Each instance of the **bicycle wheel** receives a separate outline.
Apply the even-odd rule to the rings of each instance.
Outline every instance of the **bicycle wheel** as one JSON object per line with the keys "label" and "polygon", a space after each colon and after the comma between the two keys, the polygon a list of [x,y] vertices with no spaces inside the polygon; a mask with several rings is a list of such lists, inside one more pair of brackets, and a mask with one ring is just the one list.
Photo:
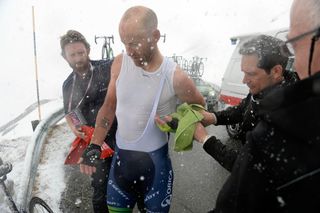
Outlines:
{"label": "bicycle wheel", "polygon": [[113,59],[114,57],[113,49],[110,48],[109,51],[109,59]]}
{"label": "bicycle wheel", "polygon": [[188,72],[188,62],[185,58],[182,63],[182,69],[187,72]]}
{"label": "bicycle wheel", "polygon": [[107,49],[104,45],[102,48],[102,60],[103,60],[107,59],[108,55],[107,56],[108,52],[107,54]]}
{"label": "bicycle wheel", "polygon": [[29,205],[29,212],[32,213],[53,213],[52,209],[51,209],[45,201],[38,197],[34,197],[30,200]]}

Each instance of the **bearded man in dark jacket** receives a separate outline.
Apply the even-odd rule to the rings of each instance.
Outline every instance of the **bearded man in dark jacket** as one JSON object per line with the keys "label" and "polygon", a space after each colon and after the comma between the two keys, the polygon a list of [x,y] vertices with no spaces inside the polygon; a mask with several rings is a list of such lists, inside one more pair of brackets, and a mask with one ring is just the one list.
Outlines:
{"label": "bearded man in dark jacket", "polygon": [[[290,85],[297,81],[297,74],[286,69],[287,62],[290,55],[289,49],[283,49],[284,42],[277,38],[265,35],[260,35],[252,38],[242,45],[239,52],[242,56],[241,69],[244,74],[243,82],[248,85],[250,93],[242,100],[238,106],[233,106],[221,111],[211,113],[204,111],[202,112],[206,120],[209,120],[206,124],[225,125],[235,124],[239,123],[240,127],[240,131],[237,138],[240,139],[243,146],[246,142],[246,133],[252,130],[259,121],[259,117],[257,115],[257,110],[259,107],[259,101],[270,91],[276,88]],[[230,171],[237,156],[239,150],[235,148],[231,148],[222,143],[220,140],[217,139],[213,142],[204,144],[205,151],[212,156],[225,168]]]}
{"label": "bearded man in dark jacket", "polygon": [[[319,40],[320,34],[320,0],[294,0],[291,10],[290,27],[287,44],[292,45],[295,56],[295,67],[301,80],[291,86],[272,91],[260,103],[258,115],[262,118],[253,131],[247,134],[247,142],[239,154],[231,173],[218,196],[215,212],[231,213],[270,212],[319,212],[320,208],[320,101],[320,44]],[[198,123],[195,138],[200,141],[208,142],[215,138],[208,136],[202,125]]]}

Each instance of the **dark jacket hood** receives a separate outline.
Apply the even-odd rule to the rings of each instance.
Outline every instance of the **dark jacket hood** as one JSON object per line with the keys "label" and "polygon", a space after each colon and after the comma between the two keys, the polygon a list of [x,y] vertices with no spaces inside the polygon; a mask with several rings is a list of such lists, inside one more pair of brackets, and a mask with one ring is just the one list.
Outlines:
{"label": "dark jacket hood", "polygon": [[311,77],[297,82],[294,84],[287,87],[277,88],[266,95],[263,99],[259,101],[259,105],[258,116],[261,116],[264,121],[272,123],[273,126],[293,137],[302,139],[303,140],[312,140],[320,138],[320,72]]}

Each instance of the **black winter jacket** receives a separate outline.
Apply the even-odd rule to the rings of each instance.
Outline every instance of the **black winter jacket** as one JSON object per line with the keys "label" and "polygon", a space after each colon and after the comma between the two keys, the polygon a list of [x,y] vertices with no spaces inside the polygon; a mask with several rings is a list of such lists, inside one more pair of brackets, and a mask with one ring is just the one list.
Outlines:
{"label": "black winter jacket", "polygon": [[[244,98],[238,106],[229,107],[225,110],[220,111],[215,113],[217,120],[217,125],[224,125],[235,124],[239,123],[241,131],[239,135],[239,138],[244,145],[246,141],[246,133],[254,129],[260,119],[256,114],[259,107],[259,101],[265,97],[271,91],[277,88],[281,87],[288,86],[294,83],[298,80],[296,73],[290,72],[285,72],[284,79],[281,83],[277,84],[265,89],[256,95],[248,94],[246,98]],[[238,154],[238,150],[234,149],[228,147],[219,140],[212,136],[212,139],[204,144],[205,151],[218,161],[223,167],[229,171],[231,171],[235,160]]]}
{"label": "black winter jacket", "polygon": [[[88,86],[91,78],[91,73],[83,78],[78,75],[73,71],[67,78],[64,82],[62,87],[64,108],[65,114],[69,114],[69,101],[71,105],[71,111],[80,103],[78,107],[86,120],[88,126],[95,127],[96,117],[98,112],[104,101],[107,92],[108,86],[110,79],[110,73],[111,67],[113,60],[89,60],[93,67],[93,72],[92,81],[89,89]],[[113,142],[115,139],[115,135],[117,127],[117,123],[116,119],[115,119],[109,132],[107,136],[107,141],[113,141],[109,144],[113,149],[114,145]],[[73,94],[71,95],[73,84],[74,75],[76,75],[75,82],[73,90]],[[85,93],[88,88],[86,95]],[[72,98],[72,100],[69,99]]]}
{"label": "black winter jacket", "polygon": [[214,113],[217,119],[217,123],[214,125],[226,125],[239,124],[240,128],[240,131],[236,138],[237,139],[241,140],[242,144],[244,144],[246,140],[246,133],[254,128],[260,119],[256,116],[257,106],[256,102],[253,100],[258,100],[263,98],[265,96],[266,92],[273,88],[278,87],[286,86],[290,85],[298,80],[297,74],[293,72],[287,71],[284,74],[284,79],[281,83],[272,86],[255,95],[249,93],[246,98],[242,99],[239,105],[235,106],[228,107],[227,109],[220,111]]}
{"label": "black winter jacket", "polygon": [[288,212],[320,212],[320,116],[320,71],[319,73],[307,79],[300,81],[293,85],[275,90],[269,93],[260,103],[258,114],[261,120],[253,131],[247,134],[247,142],[241,150],[236,160],[231,174],[224,185],[218,196],[215,213],[244,213],[257,212],[261,213]]}

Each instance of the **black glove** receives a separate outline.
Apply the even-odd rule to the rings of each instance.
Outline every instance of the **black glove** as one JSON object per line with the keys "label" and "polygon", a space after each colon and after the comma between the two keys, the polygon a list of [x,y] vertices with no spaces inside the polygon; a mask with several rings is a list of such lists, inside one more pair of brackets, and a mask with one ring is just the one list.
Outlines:
{"label": "black glove", "polygon": [[83,160],[82,163],[91,166],[95,166],[100,158],[101,154],[101,147],[99,145],[93,144],[91,143],[84,151],[82,155]]}
{"label": "black glove", "polygon": [[172,130],[176,130],[178,127],[179,120],[176,118],[171,118],[173,119],[169,122],[167,122],[167,124]]}

